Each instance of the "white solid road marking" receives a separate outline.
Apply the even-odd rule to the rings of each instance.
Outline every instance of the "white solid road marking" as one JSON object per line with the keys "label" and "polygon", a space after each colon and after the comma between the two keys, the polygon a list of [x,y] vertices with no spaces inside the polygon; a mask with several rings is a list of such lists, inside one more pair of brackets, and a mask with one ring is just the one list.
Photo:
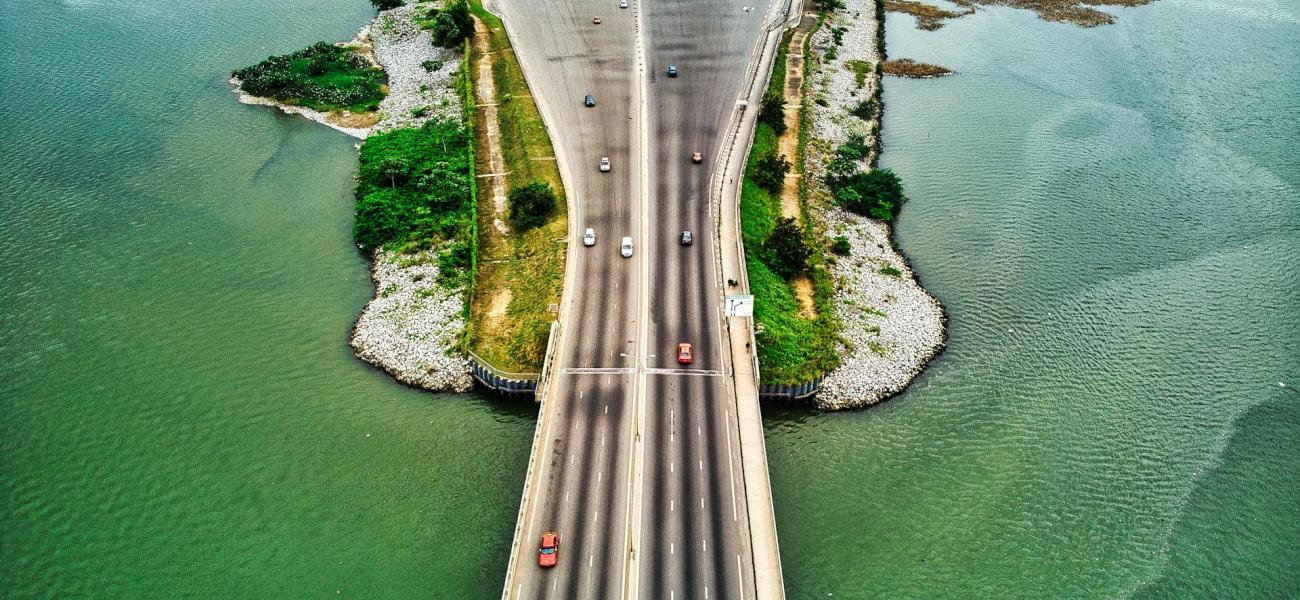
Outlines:
{"label": "white solid road marking", "polygon": [[648,368],[644,371],[649,375],[665,375],[722,377],[724,374],[720,371],[715,370],[693,369]]}
{"label": "white solid road marking", "polygon": [[609,407],[607,403],[604,407],[604,413],[607,414],[608,414],[608,409]]}
{"label": "white solid road marking", "polygon": [[[552,590],[555,591],[557,587],[558,583],[558,578],[554,579],[553,578],[553,583]],[[707,598],[707,587],[706,589],[706,600]]]}
{"label": "white solid road marking", "polygon": [[675,500],[670,500],[670,511],[675,512]]}
{"label": "white solid road marking", "polygon": [[702,550],[703,552],[707,552],[707,539],[702,539]]}
{"label": "white solid road marking", "polygon": [[700,498],[701,504],[701,509],[704,509],[705,507],[705,501],[704,497],[702,497]]}
{"label": "white solid road marking", "polygon": [[724,411],[724,423],[726,431],[726,436],[728,455],[728,468],[731,490],[731,496],[733,507],[733,522],[738,521],[738,516],[736,490],[734,476],[734,471],[731,440],[729,428],[729,411]]}
{"label": "white solid road marking", "polygon": [[737,563],[738,585],[740,592],[737,597],[744,597],[743,586],[743,576],[740,553],[736,555]]}
{"label": "white solid road marking", "polygon": [[594,511],[593,514],[593,523],[597,522],[599,513],[599,511]]}
{"label": "white solid road marking", "polygon": [[697,425],[697,435],[701,437],[702,437],[702,427]]}
{"label": "white solid road marking", "polygon": [[705,600],[708,600],[709,596],[708,586],[705,586],[704,591],[704,596]]}
{"label": "white solid road marking", "polygon": [[602,481],[603,476],[603,472],[602,471],[598,471],[598,483]]}
{"label": "white solid road marking", "polygon": [[568,504],[569,502],[570,492],[568,491],[566,491],[565,496],[565,503]]}
{"label": "white solid road marking", "polygon": [[701,459],[699,462],[699,470],[702,471],[703,469],[703,464]]}
{"label": "white solid road marking", "polygon": [[594,563],[594,554],[589,556],[589,567],[591,567]]}
{"label": "white solid road marking", "polygon": [[675,543],[670,543],[670,555],[675,553]]}
{"label": "white solid road marking", "polygon": [[675,462],[670,462],[670,472],[675,473]]}

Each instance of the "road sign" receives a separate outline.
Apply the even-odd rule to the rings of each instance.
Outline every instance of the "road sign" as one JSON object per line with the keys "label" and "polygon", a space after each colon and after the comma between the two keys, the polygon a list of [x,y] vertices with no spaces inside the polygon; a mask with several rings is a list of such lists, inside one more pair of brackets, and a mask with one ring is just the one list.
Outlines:
{"label": "road sign", "polygon": [[726,295],[726,316],[752,317],[754,308],[754,297],[751,295]]}

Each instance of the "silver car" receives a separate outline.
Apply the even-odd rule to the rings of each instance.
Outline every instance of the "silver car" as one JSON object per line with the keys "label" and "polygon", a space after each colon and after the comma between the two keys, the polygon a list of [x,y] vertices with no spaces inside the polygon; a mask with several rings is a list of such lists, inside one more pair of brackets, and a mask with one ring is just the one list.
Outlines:
{"label": "silver car", "polygon": [[623,237],[621,244],[621,255],[626,258],[630,258],[633,254],[633,243],[631,237]]}
{"label": "silver car", "polygon": [[611,169],[611,165],[609,157],[602,157],[599,164],[599,170],[602,172],[609,172]]}
{"label": "silver car", "polygon": [[593,228],[587,228],[584,233],[583,238],[583,242],[584,246],[590,247],[596,245],[596,235]]}

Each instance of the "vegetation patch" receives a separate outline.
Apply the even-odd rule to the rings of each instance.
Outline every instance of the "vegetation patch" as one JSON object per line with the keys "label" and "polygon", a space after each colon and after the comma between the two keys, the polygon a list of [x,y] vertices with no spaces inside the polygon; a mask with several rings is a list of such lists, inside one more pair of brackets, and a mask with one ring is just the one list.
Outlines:
{"label": "vegetation patch", "polygon": [[[1093,7],[1100,6],[1133,7],[1149,4],[1154,0],[950,0],[955,4],[966,8],[973,12],[975,5],[994,6],[1005,6],[1033,11],[1044,20],[1068,23],[1084,27],[1092,27],[1114,23],[1114,16]],[[922,4],[908,0],[886,0],[886,5],[902,2],[913,4]],[[900,8],[899,12],[911,12]],[[918,27],[922,23],[918,15]],[[896,8],[887,6],[888,11]]]}
{"label": "vegetation patch", "polygon": [[857,88],[861,89],[865,86],[867,77],[872,72],[872,66],[869,62],[861,60],[850,60],[845,63],[845,67],[853,72],[855,76],[855,83]]}
{"label": "vegetation patch", "polygon": [[[478,243],[478,270],[466,340],[469,350],[501,370],[520,373],[539,373],[544,360],[549,332],[562,293],[567,235],[566,200],[551,141],[501,21],[474,0],[468,6],[469,12],[483,23],[487,39],[476,39],[469,59],[474,66],[484,55],[479,46],[490,52],[491,76],[496,96],[497,122],[506,177],[510,228],[506,234],[496,228],[491,177],[476,178],[479,202],[477,221]],[[489,173],[490,158],[486,136],[475,138],[476,172]],[[486,111],[475,112],[474,130],[486,132]],[[510,298],[504,311],[491,309],[494,297]],[[477,76],[477,67],[469,70]]]}
{"label": "vegetation patch", "polygon": [[[763,111],[772,110],[768,119],[760,112],[741,190],[740,214],[750,292],[754,297],[754,326],[758,347],[758,359],[763,383],[782,384],[804,383],[839,366],[839,319],[832,304],[833,288],[827,265],[826,246],[815,233],[804,202],[805,186],[800,185],[802,219],[781,218],[781,183],[790,167],[789,160],[777,152],[777,136],[784,131],[784,115],[780,108],[784,103],[785,62],[789,50],[789,35],[778,51],[770,84],[763,96]],[[796,280],[808,276],[813,282],[813,312],[803,309],[796,294]],[[809,135],[810,124],[806,107],[801,111],[797,155],[802,157]],[[809,62],[805,61],[805,93],[807,89]]]}
{"label": "vegetation patch", "polygon": [[974,7],[968,7],[966,11],[961,12],[946,10],[933,5],[913,0],[885,0],[884,6],[886,11],[909,14],[916,18],[918,29],[930,31],[937,30],[943,26],[945,20],[960,17],[974,13]]}
{"label": "vegetation patch", "polygon": [[270,98],[285,104],[297,105],[320,111],[346,110],[357,112],[375,111],[386,94],[386,77],[382,69],[374,66],[351,48],[323,42],[319,42],[299,51],[288,55],[273,56],[255,65],[232,72],[232,77],[239,80],[242,91],[255,96]]}
{"label": "vegetation patch", "polygon": [[883,61],[882,68],[884,74],[912,78],[931,78],[953,74],[953,70],[937,65],[918,62],[908,58],[892,59]]}

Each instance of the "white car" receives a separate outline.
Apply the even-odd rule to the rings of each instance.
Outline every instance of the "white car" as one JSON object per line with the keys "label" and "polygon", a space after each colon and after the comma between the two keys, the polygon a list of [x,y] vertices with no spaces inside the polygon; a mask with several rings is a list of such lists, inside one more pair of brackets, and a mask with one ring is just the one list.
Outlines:
{"label": "white car", "polygon": [[584,246],[590,247],[596,245],[596,235],[593,228],[587,228],[584,233],[583,238],[583,242]]}
{"label": "white car", "polygon": [[631,237],[623,237],[621,244],[621,255],[626,258],[630,258],[633,254],[633,242]]}
{"label": "white car", "polygon": [[611,169],[611,165],[609,157],[602,157],[599,164],[599,170],[602,172],[609,172]]}
{"label": "white car", "polygon": [[624,9],[628,8],[628,4],[627,0],[620,0],[619,8]]}

